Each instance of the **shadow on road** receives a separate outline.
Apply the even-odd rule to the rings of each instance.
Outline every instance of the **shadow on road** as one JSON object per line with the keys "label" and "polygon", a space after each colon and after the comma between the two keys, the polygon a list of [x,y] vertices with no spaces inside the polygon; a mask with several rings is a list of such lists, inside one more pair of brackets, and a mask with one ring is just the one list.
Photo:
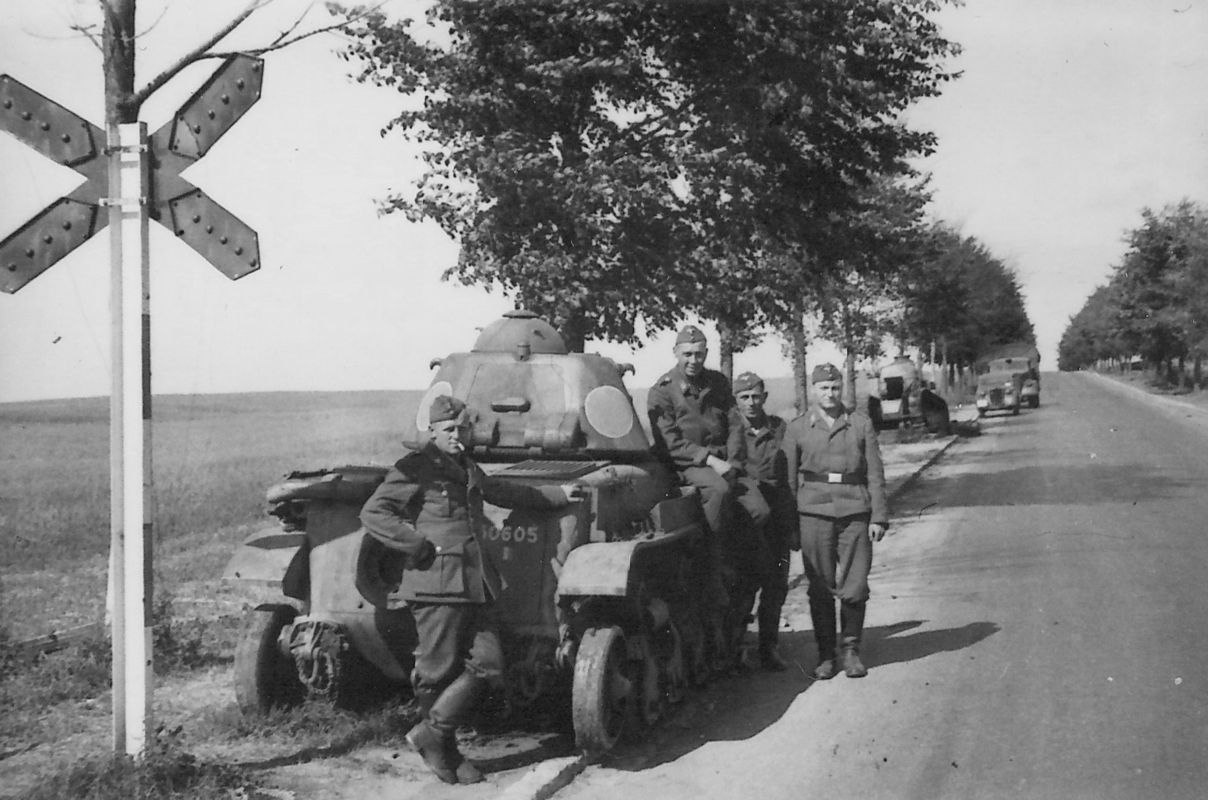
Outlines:
{"label": "shadow on road", "polygon": [[[810,676],[817,660],[812,631],[807,630],[781,634],[781,651],[791,666],[787,673],[755,671],[725,678],[692,695],[685,703],[652,729],[641,731],[629,741],[623,741],[601,762],[608,768],[631,771],[648,769],[677,759],[709,742],[745,740],[759,734],[779,720],[796,698],[816,683]],[[957,651],[971,646],[1001,630],[999,624],[987,621],[973,622],[959,627],[906,633],[922,626],[922,619],[866,628],[864,653],[870,670],[896,663],[908,662],[939,653]],[[848,680],[840,675],[835,681]]]}

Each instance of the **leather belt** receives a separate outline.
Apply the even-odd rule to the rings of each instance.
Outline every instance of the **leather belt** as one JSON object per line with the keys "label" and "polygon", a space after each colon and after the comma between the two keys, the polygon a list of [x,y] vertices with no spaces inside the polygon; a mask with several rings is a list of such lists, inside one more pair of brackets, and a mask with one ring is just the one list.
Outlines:
{"label": "leather belt", "polygon": [[865,477],[862,473],[854,472],[822,472],[800,471],[801,480],[808,482],[814,482],[849,485],[862,485],[866,483]]}

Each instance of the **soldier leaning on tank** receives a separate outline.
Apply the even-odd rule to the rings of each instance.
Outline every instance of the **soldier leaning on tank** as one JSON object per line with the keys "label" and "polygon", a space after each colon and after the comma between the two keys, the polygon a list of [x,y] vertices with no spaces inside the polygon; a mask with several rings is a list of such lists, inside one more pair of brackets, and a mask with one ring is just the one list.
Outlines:
{"label": "soldier leaning on tank", "polygon": [[[721,544],[725,536],[724,523],[737,471],[727,457],[729,414],[734,405],[729,383],[723,374],[704,367],[708,351],[705,335],[699,328],[688,324],[678,333],[674,347],[676,366],[658,379],[648,393],[648,411],[656,452],[673,466],[686,483],[698,488],[706,522],[712,534],[710,541],[710,557],[715,573],[721,565]],[[729,600],[723,587],[716,585],[709,589],[718,605],[726,605]]]}
{"label": "soldier leaning on tank", "polygon": [[[842,376],[837,368],[827,363],[813,370],[811,380],[815,406],[788,424],[784,444],[788,472],[796,495],[803,566],[808,582],[808,598],[820,660],[813,676],[820,681],[834,677],[838,668],[836,645],[844,673],[851,678],[864,677],[868,673],[859,656],[866,605],[869,595],[868,579],[872,558],[872,542],[882,540],[889,524],[883,466],[875,429],[867,414],[845,408],[841,402]],[[835,598],[840,602],[840,632],[836,631]]]}
{"label": "soldier leaning on tank", "polygon": [[754,579],[752,593],[742,600],[741,612],[748,616],[754,601],[754,589],[760,593],[757,617],[760,661],[763,669],[783,672],[788,666],[778,652],[778,636],[781,610],[787,594],[790,546],[797,534],[796,509],[793,494],[789,486],[786,458],[782,446],[787,425],[783,418],[765,412],[767,393],[762,377],[752,372],[744,372],[736,377],[732,387],[737,407],[731,411],[728,454],[744,473],[738,487],[737,505],[752,520],[764,514],[768,520],[763,526],[747,525],[751,534],[746,561]]}
{"label": "soldier leaning on tank", "polygon": [[444,395],[434,398],[429,411],[429,443],[398,461],[361,510],[361,520],[369,534],[407,557],[400,590],[413,612],[418,634],[412,683],[423,719],[405,736],[427,765],[445,783],[476,783],[483,775],[458,752],[454,733],[466,721],[489,684],[500,681],[504,667],[503,653],[491,605],[500,592],[499,574],[477,538],[484,519],[482,507],[484,500],[497,506],[554,509],[566,506],[574,491],[570,486],[534,488],[488,477],[463,451],[471,419],[462,401]]}

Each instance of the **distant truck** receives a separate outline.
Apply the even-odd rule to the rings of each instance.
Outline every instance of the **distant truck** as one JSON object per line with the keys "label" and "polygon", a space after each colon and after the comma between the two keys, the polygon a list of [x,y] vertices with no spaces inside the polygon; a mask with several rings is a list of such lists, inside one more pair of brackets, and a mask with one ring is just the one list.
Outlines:
{"label": "distant truck", "polygon": [[[994,347],[982,355],[975,364],[975,372],[979,375],[1010,376],[1002,381],[993,381],[1014,384],[1019,405],[1026,405],[1031,408],[1039,408],[1041,387],[1039,370],[1040,354],[1033,343],[1017,342]],[[979,376],[979,387],[985,382]]]}

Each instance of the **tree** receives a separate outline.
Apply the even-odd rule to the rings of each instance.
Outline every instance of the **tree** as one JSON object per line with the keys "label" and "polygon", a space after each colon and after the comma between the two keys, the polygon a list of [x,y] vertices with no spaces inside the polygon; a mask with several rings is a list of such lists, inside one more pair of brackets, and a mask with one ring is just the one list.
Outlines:
{"label": "tree", "polygon": [[1092,366],[1101,360],[1121,357],[1127,353],[1117,334],[1115,322],[1118,302],[1113,285],[1109,284],[1097,288],[1088,298],[1081,309],[1072,317],[1063,334],[1058,347],[1058,367],[1062,370],[1076,370]]}
{"label": "tree", "polygon": [[390,125],[427,146],[427,170],[414,192],[390,197],[385,209],[436,222],[462,245],[458,262],[447,274],[466,282],[501,286],[520,302],[552,318],[575,346],[589,336],[635,342],[637,317],[652,331],[672,327],[688,312],[719,320],[722,329],[741,337],[765,324],[790,325],[814,232],[821,221],[851,205],[851,196],[873,176],[904,171],[908,158],[929,151],[934,137],[911,130],[899,118],[900,111],[950,78],[937,64],[954,50],[928,18],[943,3],[920,0],[859,4],[836,0],[795,3],[700,2],[677,3],[480,0],[442,0],[428,12],[429,23],[448,33],[447,43],[420,38],[409,19],[394,23],[374,13],[353,29],[358,41],[348,53],[364,65],[360,76],[418,99]]}

